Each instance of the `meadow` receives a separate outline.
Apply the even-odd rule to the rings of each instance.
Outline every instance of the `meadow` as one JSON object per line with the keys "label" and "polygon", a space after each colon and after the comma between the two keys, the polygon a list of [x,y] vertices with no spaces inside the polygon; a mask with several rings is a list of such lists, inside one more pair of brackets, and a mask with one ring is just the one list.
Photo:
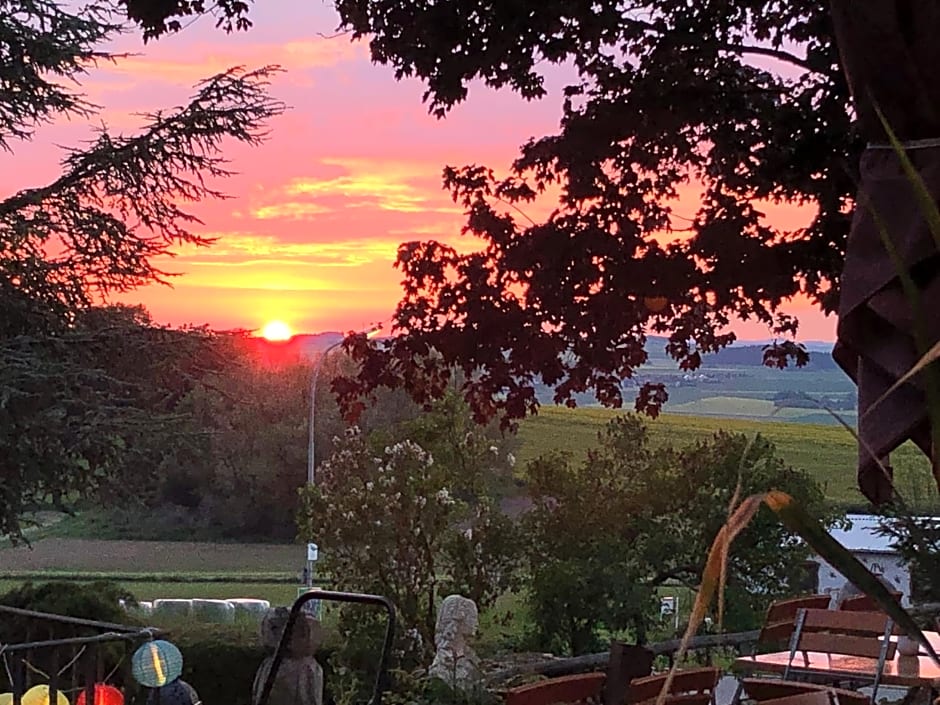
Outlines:
{"label": "meadow", "polygon": [[[787,464],[807,472],[817,480],[830,500],[844,508],[863,507],[865,502],[856,485],[855,474],[857,451],[854,437],[842,426],[694,416],[665,413],[656,419],[647,420],[652,445],[681,447],[704,440],[718,431],[762,435],[774,444],[780,456]],[[520,425],[519,435],[521,443],[517,456],[520,466],[540,455],[553,452],[568,452],[577,460],[584,459],[589,448],[597,444],[598,434],[609,421],[623,411],[595,408],[568,409],[563,407],[543,406],[536,417],[528,419]],[[891,457],[899,490],[912,505],[925,508],[938,508],[937,493],[928,462],[913,444],[908,443]]]}

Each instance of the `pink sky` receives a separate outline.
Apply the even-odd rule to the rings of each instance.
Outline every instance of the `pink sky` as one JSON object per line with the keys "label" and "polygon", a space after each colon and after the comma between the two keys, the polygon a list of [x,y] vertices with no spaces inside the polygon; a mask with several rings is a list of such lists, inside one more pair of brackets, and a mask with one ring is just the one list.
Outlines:
{"label": "pink sky", "polygon": [[[365,44],[351,44],[347,35],[330,39],[338,20],[330,4],[269,0],[252,6],[253,30],[228,36],[215,29],[211,18],[202,18],[180,34],[144,46],[136,34],[130,32],[113,49],[141,54],[95,70],[82,82],[89,99],[107,108],[101,117],[114,131],[131,131],[141,123],[132,114],[180,104],[190,95],[195,81],[234,65],[281,64],[287,71],[276,79],[272,92],[292,109],[272,122],[271,139],[259,148],[233,147],[228,155],[239,175],[220,184],[231,200],[198,204],[194,210],[206,224],[200,231],[220,239],[210,248],[186,249],[162,268],[181,273],[172,287],[152,286],[135,291],[123,300],[144,303],[157,321],[173,324],[206,323],[216,328],[256,328],[275,318],[285,321],[296,331],[347,330],[362,328],[391,316],[398,298],[400,273],[392,267],[398,242],[427,237],[455,241],[464,218],[439,185],[442,166],[481,162],[500,170],[508,165],[525,139],[554,131],[560,114],[559,77],[546,100],[529,104],[511,93],[473,87],[469,100],[441,121],[429,116],[421,102],[422,86],[418,81],[396,82],[390,69],[370,64]],[[17,156],[0,155],[0,194],[54,179],[61,153],[55,144],[72,144],[90,134],[86,126],[64,123],[39,130],[33,143],[17,146]],[[802,318],[801,339],[833,339],[835,323],[802,304],[791,309]],[[784,227],[800,226],[806,215],[789,208],[773,208],[769,214]],[[736,326],[741,339],[765,339],[770,334],[759,325]],[[15,157],[17,169],[5,168]]]}

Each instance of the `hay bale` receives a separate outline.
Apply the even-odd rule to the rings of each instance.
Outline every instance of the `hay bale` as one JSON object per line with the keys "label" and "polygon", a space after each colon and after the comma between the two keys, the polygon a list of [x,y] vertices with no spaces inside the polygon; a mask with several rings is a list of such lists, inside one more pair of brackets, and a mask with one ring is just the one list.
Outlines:
{"label": "hay bale", "polygon": [[260,621],[270,607],[270,602],[266,600],[247,598],[233,598],[226,601],[234,607],[235,619],[249,619],[253,621]]}
{"label": "hay bale", "polygon": [[209,622],[218,623],[233,623],[235,616],[235,607],[225,600],[213,599],[193,599],[192,602],[193,613],[196,619]]}
{"label": "hay bale", "polygon": [[193,613],[193,601],[189,599],[158,599],[153,601],[152,607],[154,615],[164,617],[190,617]]}

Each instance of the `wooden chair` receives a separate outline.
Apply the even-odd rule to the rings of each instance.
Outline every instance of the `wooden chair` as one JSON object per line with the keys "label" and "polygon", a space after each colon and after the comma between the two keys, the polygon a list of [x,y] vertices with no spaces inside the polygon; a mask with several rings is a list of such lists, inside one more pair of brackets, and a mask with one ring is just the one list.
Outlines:
{"label": "wooden chair", "polygon": [[[869,595],[863,595],[847,598],[839,604],[839,610],[844,611],[852,611],[877,612],[882,610]],[[896,602],[900,603],[903,594],[899,592],[891,592],[892,596]]]}
{"label": "wooden chair", "polygon": [[834,656],[849,656],[867,658],[875,661],[870,676],[863,674],[853,678],[853,682],[870,683],[873,689],[871,700],[875,702],[885,662],[894,658],[897,643],[890,641],[894,622],[886,615],[878,612],[852,612],[816,609],[801,609],[798,614],[792,638],[788,663],[783,675],[784,680],[790,679],[800,671],[800,658],[796,655],[802,652],[802,666],[808,666],[807,652],[816,652]]}
{"label": "wooden chair", "polygon": [[[702,668],[676,672],[665,700],[666,705],[712,705],[716,688],[721,675],[719,668]],[[632,680],[627,691],[626,704],[631,705],[654,702],[661,692],[668,676],[664,674]]]}
{"label": "wooden chair", "polygon": [[[751,655],[755,656],[762,647],[774,650],[788,647],[794,628],[798,613],[802,609],[826,609],[832,600],[828,594],[815,594],[774,602],[768,607],[763,624]],[[742,686],[740,680],[738,686],[732,698],[732,705],[737,705],[742,695]]]}
{"label": "wooden chair", "polygon": [[839,705],[871,705],[871,700],[865,695],[857,691],[835,688],[816,684],[765,678],[746,678],[741,681],[743,691],[748,699],[764,705],[766,702],[801,694],[819,691],[825,691],[836,697]]}
{"label": "wooden chair", "polygon": [[830,605],[831,597],[825,594],[818,594],[774,602],[768,608],[757,642],[757,647],[787,644],[793,631],[799,609],[825,609]]}
{"label": "wooden chair", "polygon": [[606,677],[604,673],[587,673],[553,678],[524,685],[508,690],[504,695],[505,705],[551,705],[599,702]]}

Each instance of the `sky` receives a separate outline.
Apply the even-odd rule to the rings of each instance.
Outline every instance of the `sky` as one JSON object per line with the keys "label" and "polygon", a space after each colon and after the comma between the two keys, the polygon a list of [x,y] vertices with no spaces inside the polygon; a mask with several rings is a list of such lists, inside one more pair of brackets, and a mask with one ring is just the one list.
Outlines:
{"label": "sky", "polygon": [[[216,184],[232,198],[196,204],[191,210],[206,224],[196,231],[219,240],[209,248],[182,248],[172,260],[156,264],[177,274],[171,287],[155,285],[137,289],[122,300],[145,305],[157,322],[174,325],[207,324],[216,329],[259,329],[272,320],[282,320],[297,332],[360,330],[390,317],[400,294],[400,274],[393,266],[398,243],[428,237],[459,244],[463,215],[441,188],[441,172],[444,165],[485,164],[500,170],[508,166],[525,140],[555,131],[560,115],[562,73],[549,76],[549,97],[530,103],[507,91],[496,92],[481,86],[471,86],[469,99],[441,120],[429,116],[421,100],[423,87],[417,80],[396,81],[390,68],[371,64],[365,43],[352,43],[347,35],[333,36],[339,21],[330,3],[268,0],[252,5],[252,30],[228,35],[215,28],[212,18],[200,18],[179,34],[144,45],[136,32],[127,33],[111,49],[136,55],[91,71],[82,81],[82,89],[95,104],[106,106],[99,118],[115,132],[133,132],[142,122],[133,114],[183,104],[198,80],[238,64],[249,68],[278,63],[287,71],[275,78],[271,93],[291,108],[270,122],[270,139],[260,147],[233,146],[225,151],[237,175]],[[15,157],[0,154],[0,195],[55,179],[62,148],[91,136],[88,125],[64,122],[40,129],[31,144],[17,145]],[[801,340],[832,340],[835,324],[799,301],[790,310],[802,318]],[[789,207],[772,207],[767,214],[783,227],[799,227],[807,215]],[[763,326],[743,324],[733,327],[741,340],[769,339]]]}

